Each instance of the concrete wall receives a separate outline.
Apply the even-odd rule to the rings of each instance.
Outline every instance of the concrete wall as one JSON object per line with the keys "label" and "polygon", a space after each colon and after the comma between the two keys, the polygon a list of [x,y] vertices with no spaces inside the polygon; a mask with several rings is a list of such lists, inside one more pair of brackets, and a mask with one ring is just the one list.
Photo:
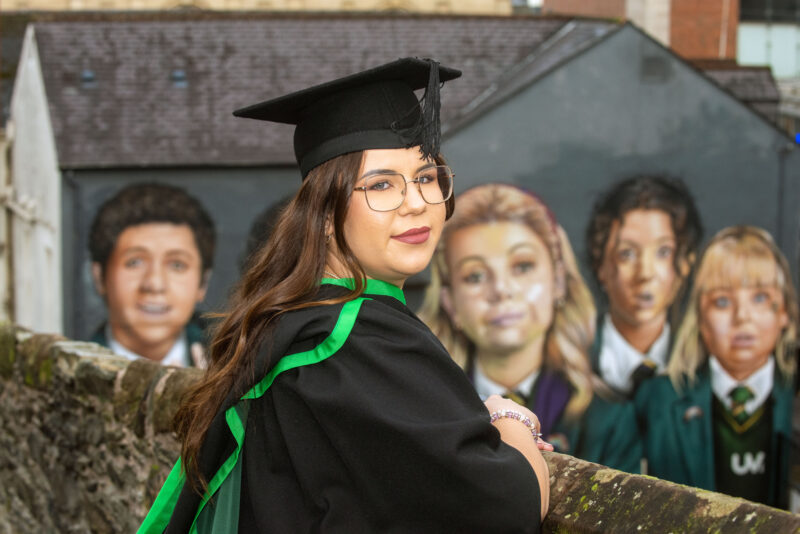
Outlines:
{"label": "concrete wall", "polygon": [[[0,326],[0,534],[39,534],[43,532],[100,533],[135,532],[177,457],[179,448],[169,425],[184,391],[201,376],[199,370],[166,368],[145,360],[129,362],[93,344],[76,342],[52,335],[35,335],[7,326]],[[750,502],[637,475],[631,475],[555,453],[545,453],[551,472],[551,510],[544,522],[544,532],[622,533],[655,532],[800,532],[800,517]]]}
{"label": "concrete wall", "polygon": [[[8,227],[10,220],[8,211],[3,208],[0,212],[0,321],[9,322],[13,320],[11,313],[11,275],[10,250],[8,240]],[[11,177],[9,157],[13,134],[13,124],[10,133],[7,128],[0,127],[0,188],[6,188],[10,183]]]}
{"label": "concrete wall", "polygon": [[599,193],[620,179],[636,173],[656,173],[683,178],[696,198],[708,237],[725,226],[744,223],[762,226],[774,235],[797,272],[797,250],[800,208],[800,150],[785,134],[631,25],[625,27],[456,131],[449,132],[443,150],[456,173],[456,193],[477,184],[489,181],[511,182],[535,191],[548,203],[568,233],[580,260],[586,259],[584,234],[593,204]]}
{"label": "concrete wall", "polygon": [[11,102],[10,122],[15,130],[11,154],[12,190],[6,192],[5,205],[12,215],[10,234],[11,238],[13,291],[12,300],[14,322],[39,331],[63,333],[62,319],[61,238],[61,184],[53,133],[33,28],[27,27]]}

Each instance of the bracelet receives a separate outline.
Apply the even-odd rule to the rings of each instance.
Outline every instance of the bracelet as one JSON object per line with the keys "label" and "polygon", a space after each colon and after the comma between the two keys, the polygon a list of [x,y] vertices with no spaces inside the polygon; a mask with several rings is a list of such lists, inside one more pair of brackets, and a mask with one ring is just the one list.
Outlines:
{"label": "bracelet", "polygon": [[498,410],[490,414],[490,422],[494,423],[500,419],[507,418],[516,420],[528,427],[536,443],[542,435],[536,428],[530,418],[517,411],[507,410]]}

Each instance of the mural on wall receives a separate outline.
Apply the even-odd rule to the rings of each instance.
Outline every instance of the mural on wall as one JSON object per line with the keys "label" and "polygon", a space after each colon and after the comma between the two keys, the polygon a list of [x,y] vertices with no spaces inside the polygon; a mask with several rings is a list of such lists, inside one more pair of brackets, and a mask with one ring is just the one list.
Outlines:
{"label": "mural on wall", "polygon": [[195,308],[205,297],[212,270],[216,235],[213,221],[204,207],[183,189],[163,184],[139,184],[126,187],[100,206],[91,226],[88,242],[92,261],[91,272],[95,287],[107,307],[107,319],[95,332],[91,340],[112,349],[116,353],[131,358],[143,357],[169,365],[205,367],[205,334],[199,320],[195,315]]}
{"label": "mural on wall", "polygon": [[736,226],[721,230],[711,239],[700,260],[686,311],[678,331],[667,374],[644,382],[635,400],[643,435],[649,472],[657,477],[728,494],[779,507],[787,507],[787,483],[792,426],[793,378],[796,371],[798,304],[787,261],[767,231],[752,226]]}
{"label": "mural on wall", "polygon": [[568,239],[548,207],[536,196],[511,185],[491,184],[479,186],[458,195],[456,211],[445,227],[432,263],[431,279],[420,314],[470,378],[482,399],[494,394],[504,395],[530,408],[540,418],[543,434],[559,451],[624,470],[638,472],[641,452],[632,406],[617,396],[591,372],[588,356],[594,333],[595,310],[590,291],[582,279]]}
{"label": "mural on wall", "polygon": [[702,233],[700,217],[692,197],[682,181],[654,176],[637,176],[616,183],[601,194],[594,205],[586,233],[586,243],[591,271],[601,289],[606,308],[597,326],[597,335],[591,351],[592,366],[611,387],[629,398],[642,380],[665,368],[668,360],[671,338],[669,311],[677,312],[674,306],[688,277]]}
{"label": "mural on wall", "polygon": [[[694,280],[691,274],[701,233],[699,217],[691,197],[680,181],[654,177],[636,177],[619,182],[598,198],[587,233],[593,271],[605,290],[608,311],[596,314],[592,296],[581,276],[567,236],[541,198],[514,186],[494,183],[474,187],[456,196],[458,209],[446,224],[431,267],[431,279],[420,314],[469,377],[479,396],[502,395],[530,408],[540,418],[545,436],[559,451],[624,470],[639,471],[642,457],[647,474],[780,507],[787,507],[793,380],[795,376],[798,304],[787,260],[767,231],[748,226],[729,227],[712,238],[701,259]],[[619,386],[622,373],[595,375],[589,360],[592,353],[600,370],[627,365],[628,390]],[[678,294],[692,284],[684,315]],[[649,334],[651,350],[637,350],[635,343]],[[641,363],[655,351],[660,351],[654,366]],[[641,364],[648,372],[635,371]]]}

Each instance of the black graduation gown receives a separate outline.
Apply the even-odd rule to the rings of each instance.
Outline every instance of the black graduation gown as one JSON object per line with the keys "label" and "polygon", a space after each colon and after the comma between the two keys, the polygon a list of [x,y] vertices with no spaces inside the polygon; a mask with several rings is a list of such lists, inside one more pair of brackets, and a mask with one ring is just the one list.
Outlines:
{"label": "black graduation gown", "polygon": [[[339,532],[346,533],[539,532],[541,522],[539,485],[532,467],[518,451],[502,442],[468,379],[428,328],[405,305],[401,290],[389,284],[371,279],[362,298],[340,305],[320,306],[285,314],[258,355],[256,369],[266,369],[265,376],[242,400],[231,399],[214,421],[199,460],[214,495],[208,503],[182,485],[167,481],[140,532],[160,532],[168,520],[166,532],[231,532],[235,522],[239,532]],[[324,283],[319,292],[320,299],[341,295],[348,290]],[[268,368],[262,364],[268,360],[279,363]],[[179,478],[179,467],[169,478]]]}

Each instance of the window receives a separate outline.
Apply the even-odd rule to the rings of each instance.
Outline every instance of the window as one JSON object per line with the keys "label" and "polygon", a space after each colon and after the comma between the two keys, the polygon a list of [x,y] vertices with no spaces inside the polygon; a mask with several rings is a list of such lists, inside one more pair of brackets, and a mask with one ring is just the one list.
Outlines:
{"label": "window", "polygon": [[80,77],[81,86],[84,88],[93,88],[97,86],[97,82],[95,74],[92,69],[82,69]]}
{"label": "window", "polygon": [[174,69],[171,73],[170,77],[173,87],[180,88],[188,88],[188,81],[185,70],[181,69]]}

